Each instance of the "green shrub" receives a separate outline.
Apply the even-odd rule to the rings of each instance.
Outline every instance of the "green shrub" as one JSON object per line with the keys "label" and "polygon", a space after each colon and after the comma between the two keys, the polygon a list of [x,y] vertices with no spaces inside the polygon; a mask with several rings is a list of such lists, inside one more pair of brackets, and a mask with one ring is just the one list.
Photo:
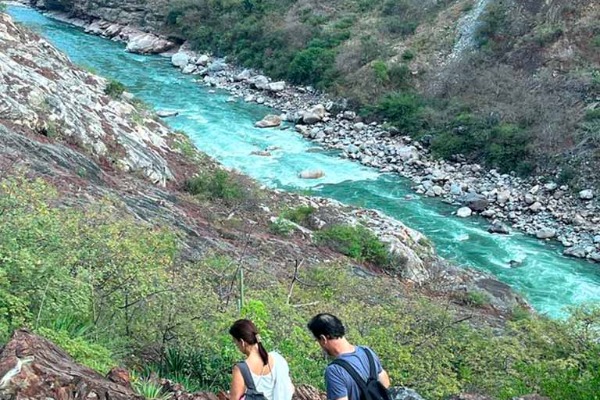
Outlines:
{"label": "green shrub", "polygon": [[384,61],[378,60],[371,65],[372,68],[375,76],[376,81],[380,83],[384,83],[388,82],[390,78],[388,74],[388,68]]}
{"label": "green shrub", "polygon": [[295,83],[312,83],[319,88],[327,88],[333,81],[335,72],[334,69],[335,54],[333,50],[320,47],[311,47],[298,52],[294,57],[289,67],[289,76],[291,81]]}
{"label": "green shrub", "polygon": [[202,172],[197,176],[186,181],[184,185],[186,191],[194,195],[199,195],[211,200],[223,199],[229,201],[241,199],[244,195],[242,186],[240,182],[228,172],[220,169],[210,172]]}
{"label": "green shrub", "polygon": [[121,82],[114,80],[110,79],[108,83],[105,88],[104,93],[114,99],[118,99],[123,93],[125,91],[125,87]]}
{"label": "green shrub", "polygon": [[273,233],[277,235],[286,237],[291,235],[295,228],[291,223],[286,220],[278,217],[275,221],[269,224],[269,230]]}
{"label": "green shrub", "polygon": [[132,381],[132,387],[135,392],[146,400],[167,400],[172,397],[172,393],[165,393],[162,387],[159,383],[152,381],[149,379],[136,379]]}
{"label": "green shrub", "polygon": [[406,49],[402,54],[402,59],[406,61],[410,61],[414,59],[415,55],[413,51],[409,49]]}
{"label": "green shrub", "polygon": [[66,351],[77,362],[87,366],[101,373],[108,373],[109,370],[117,365],[113,359],[109,350],[102,346],[94,343],[90,343],[81,337],[71,337],[67,331],[56,331],[46,328],[38,328],[36,333],[50,340],[58,346]]}
{"label": "green shrub", "polygon": [[309,217],[316,211],[315,207],[302,205],[297,207],[286,210],[282,213],[282,217],[300,225],[305,225],[309,222]]}
{"label": "green shrub", "polygon": [[368,261],[378,265],[386,267],[390,264],[391,258],[388,247],[377,238],[371,231],[366,228],[361,226],[339,225],[334,225],[316,233],[315,238],[316,242],[355,259],[359,261]]}
{"label": "green shrub", "polygon": [[423,103],[421,98],[415,93],[394,93],[386,95],[376,106],[368,109],[368,113],[379,118],[384,119],[404,133],[409,134],[417,133],[423,127],[424,123],[422,115],[423,113]]}

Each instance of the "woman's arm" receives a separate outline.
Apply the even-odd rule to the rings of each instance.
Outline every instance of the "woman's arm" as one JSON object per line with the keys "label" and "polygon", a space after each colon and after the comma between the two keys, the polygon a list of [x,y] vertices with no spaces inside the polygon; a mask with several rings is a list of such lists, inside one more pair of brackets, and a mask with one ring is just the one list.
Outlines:
{"label": "woman's arm", "polygon": [[230,400],[239,400],[245,393],[246,389],[243,377],[239,368],[236,364],[232,371],[232,379],[230,391]]}

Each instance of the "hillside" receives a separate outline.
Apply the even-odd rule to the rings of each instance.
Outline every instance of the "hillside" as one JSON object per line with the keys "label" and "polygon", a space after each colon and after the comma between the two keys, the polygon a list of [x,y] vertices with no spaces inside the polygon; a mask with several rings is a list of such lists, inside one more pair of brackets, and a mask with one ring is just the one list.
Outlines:
{"label": "hillside", "polygon": [[360,109],[365,117],[386,120],[402,132],[426,140],[434,154],[447,158],[464,157],[507,172],[513,170],[520,174],[542,173],[562,184],[567,183],[576,188],[596,181],[594,172],[598,163],[600,72],[600,6],[592,0],[566,1],[467,0],[337,1],[249,0],[240,1],[194,0],[136,2],[70,1],[45,1],[46,8],[64,11],[85,19],[90,17],[131,24],[155,32],[160,32],[176,41],[189,41],[195,48],[233,57],[241,64],[262,70],[275,79],[285,79],[297,84],[309,84],[346,99],[351,108]]}
{"label": "hillside", "polygon": [[553,321],[530,314],[525,304],[505,285],[477,272],[458,269],[437,257],[426,237],[378,213],[346,207],[329,200],[269,191],[237,173],[225,170],[195,149],[185,134],[170,131],[147,106],[123,90],[122,86],[80,69],[43,39],[13,23],[6,14],[0,13],[0,314],[0,342],[7,341],[13,331],[25,326],[56,343],[81,363],[105,373],[116,364],[125,364],[140,376],[158,375],[178,381],[190,390],[219,390],[228,387],[231,365],[238,357],[226,332],[230,322],[241,315],[255,319],[269,348],[278,348],[289,360],[295,382],[322,385],[323,357],[304,326],[310,316],[319,311],[334,311],[348,323],[352,340],[377,348],[394,382],[416,388],[427,398],[439,399],[464,391],[482,392],[503,399],[535,392],[557,398],[590,398],[598,386],[598,310],[577,310],[569,321]]}

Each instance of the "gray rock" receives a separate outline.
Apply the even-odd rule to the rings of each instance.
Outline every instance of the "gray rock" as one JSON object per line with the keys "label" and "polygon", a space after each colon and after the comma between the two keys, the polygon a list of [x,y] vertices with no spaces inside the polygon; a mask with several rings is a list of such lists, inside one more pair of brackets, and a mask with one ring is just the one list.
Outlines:
{"label": "gray rock", "polygon": [[171,60],[173,66],[181,68],[185,67],[189,62],[189,55],[183,52],[179,52],[172,55]]}
{"label": "gray rock", "polygon": [[196,69],[197,68],[196,65],[192,64],[188,64],[182,69],[182,73],[186,74],[190,74],[194,72]]}
{"label": "gray rock", "polygon": [[353,143],[346,148],[347,153],[353,154],[358,153],[360,149],[355,145]]}
{"label": "gray rock", "polygon": [[200,56],[199,56],[195,63],[196,65],[201,66],[207,66],[210,60],[210,57],[207,55],[202,55]]}
{"label": "gray rock", "polygon": [[391,400],[426,400],[417,393],[417,392],[412,389],[407,388],[403,387],[393,387],[388,390]]}
{"label": "gray rock", "polygon": [[365,124],[361,122],[357,122],[359,123],[354,124],[353,128],[354,130],[359,132],[365,129]]}
{"label": "gray rock", "polygon": [[132,53],[147,54],[156,54],[164,52],[174,47],[175,43],[158,37],[152,34],[142,32],[136,33],[138,34],[129,35],[128,43],[125,50]]}
{"label": "gray rock", "polygon": [[208,71],[212,73],[223,71],[227,66],[227,64],[222,61],[215,61],[208,66]]}
{"label": "gray rock", "polygon": [[508,227],[499,221],[495,220],[492,224],[488,229],[488,232],[492,233],[505,234],[509,234],[510,232]]}
{"label": "gray rock", "polygon": [[581,225],[585,224],[586,221],[584,217],[583,218],[580,214],[576,214],[573,218],[572,220],[572,224],[575,225]]}
{"label": "gray rock", "polygon": [[541,228],[543,229],[539,229],[536,233],[536,237],[539,239],[548,239],[553,238],[556,236],[556,232],[554,229],[548,228]]}
{"label": "gray rock", "polygon": [[160,118],[165,118],[169,117],[176,116],[180,113],[179,112],[174,110],[157,110],[156,112],[157,116],[162,117]]}
{"label": "gray rock", "polygon": [[595,252],[590,253],[589,258],[594,261],[600,263],[600,252],[597,251]]}
{"label": "gray rock", "polygon": [[593,238],[593,242],[596,244],[600,244],[600,235],[595,235]]}
{"label": "gray rock", "polygon": [[557,184],[553,182],[550,182],[546,184],[545,183],[544,187],[546,190],[551,192],[555,191],[558,187],[558,185]]}
{"label": "gray rock", "polygon": [[276,127],[280,125],[281,123],[281,117],[277,115],[266,115],[262,120],[255,123],[255,126],[259,128],[263,128]]}
{"label": "gray rock", "polygon": [[325,174],[322,170],[303,170],[305,171],[301,171],[298,175],[299,178],[306,179],[318,179],[326,175]]}
{"label": "gray rock", "polygon": [[244,69],[244,70],[235,76],[234,79],[236,81],[245,81],[250,79],[252,75],[251,76],[251,71],[247,69]]}
{"label": "gray rock", "polygon": [[497,194],[497,202],[501,204],[503,204],[509,201],[511,197],[511,194],[509,190],[505,190],[500,192]]}
{"label": "gray rock", "polygon": [[563,251],[564,255],[576,258],[585,258],[587,254],[587,252],[585,248],[581,246],[575,246],[567,248]]}
{"label": "gray rock", "polygon": [[594,194],[592,190],[591,189],[587,189],[579,192],[579,198],[583,200],[590,200],[594,198]]}
{"label": "gray rock", "polygon": [[269,83],[267,89],[272,92],[280,92],[286,89],[286,85],[285,81],[279,81],[277,82]]}
{"label": "gray rock", "polygon": [[436,185],[432,187],[433,193],[434,191],[435,196],[440,196],[444,193],[443,188],[438,185]]}
{"label": "gray rock", "polygon": [[264,90],[268,89],[269,81],[269,79],[263,75],[256,75],[256,76],[249,78],[248,81],[252,87],[260,90]]}
{"label": "gray rock", "polygon": [[543,207],[541,203],[539,202],[534,202],[529,208],[532,212],[536,212],[536,213],[540,211]]}
{"label": "gray rock", "polygon": [[470,192],[462,197],[461,202],[474,211],[481,212],[485,210],[488,207],[489,203],[486,197],[482,195],[472,192]]}
{"label": "gray rock", "polygon": [[461,218],[466,218],[471,216],[472,214],[472,210],[468,207],[462,207],[457,210],[456,215]]}
{"label": "gray rock", "polygon": [[455,196],[459,196],[463,194],[461,185],[457,183],[453,182],[451,185],[450,189],[450,193]]}
{"label": "gray rock", "polygon": [[535,198],[532,193],[527,193],[524,198],[524,200],[527,205],[530,205],[536,202]]}

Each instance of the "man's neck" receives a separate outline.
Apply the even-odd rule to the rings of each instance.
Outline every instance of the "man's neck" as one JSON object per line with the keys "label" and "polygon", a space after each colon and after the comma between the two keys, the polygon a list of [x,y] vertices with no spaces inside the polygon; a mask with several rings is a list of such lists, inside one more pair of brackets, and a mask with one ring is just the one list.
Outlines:
{"label": "man's neck", "polygon": [[338,357],[343,354],[355,352],[355,346],[348,342],[347,338],[340,338],[331,341],[331,345],[330,352],[332,357]]}

